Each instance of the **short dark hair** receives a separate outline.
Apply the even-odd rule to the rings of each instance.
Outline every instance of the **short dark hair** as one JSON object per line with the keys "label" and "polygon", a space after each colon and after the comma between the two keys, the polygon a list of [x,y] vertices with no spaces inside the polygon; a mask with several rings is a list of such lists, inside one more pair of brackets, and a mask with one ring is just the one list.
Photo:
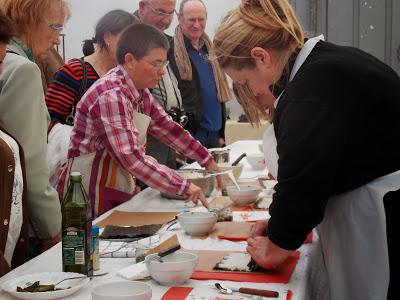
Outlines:
{"label": "short dark hair", "polygon": [[11,20],[5,15],[0,11],[0,43],[2,43],[7,44],[12,37],[16,34],[16,31],[14,26]]}
{"label": "short dark hair", "polygon": [[96,26],[95,31],[95,35],[92,39],[84,40],[82,50],[85,56],[87,56],[94,53],[94,42],[98,45],[100,49],[107,49],[106,41],[105,43],[104,39],[104,35],[108,32],[114,35],[116,35],[123,31],[126,27],[132,24],[138,23],[139,21],[134,15],[126,11],[119,9],[110,11],[100,18]]}
{"label": "short dark hair", "polygon": [[124,31],[119,40],[117,45],[116,54],[119,65],[125,63],[125,55],[130,52],[138,61],[148,54],[151,50],[159,48],[163,49],[168,50],[169,46],[169,42],[165,35],[156,28],[152,26],[146,24],[140,23],[142,24],[135,24],[130,26]]}

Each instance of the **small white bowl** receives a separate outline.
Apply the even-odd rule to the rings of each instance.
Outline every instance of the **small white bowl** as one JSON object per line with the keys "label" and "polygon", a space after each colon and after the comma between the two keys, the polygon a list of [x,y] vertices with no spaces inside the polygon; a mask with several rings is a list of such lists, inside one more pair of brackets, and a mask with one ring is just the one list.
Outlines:
{"label": "small white bowl", "polygon": [[256,170],[262,170],[266,167],[266,163],[265,158],[263,153],[250,153],[252,154],[247,154],[247,160],[251,167]]}
{"label": "small white bowl", "polygon": [[92,299],[95,300],[150,300],[152,296],[152,290],[150,285],[146,283],[137,281],[119,281],[117,282],[113,282],[102,284],[95,286],[92,290]]}
{"label": "small white bowl", "polygon": [[239,191],[236,186],[229,186],[226,188],[227,192],[228,195],[235,206],[243,207],[253,203],[256,201],[261,191],[262,190],[260,186],[256,185],[239,185],[240,189]]}
{"label": "small white bowl", "polygon": [[163,285],[170,286],[174,286],[182,284],[190,278],[197,264],[198,260],[197,255],[191,253],[178,251],[166,256],[162,258],[163,261],[161,262],[154,258],[158,254],[153,254],[146,256],[145,261],[147,267],[152,278],[158,282]]}
{"label": "small white bowl", "polygon": [[198,236],[201,235],[205,235],[209,233],[213,228],[218,218],[216,214],[212,212],[185,212],[187,213],[182,213],[177,216],[179,222],[182,228],[190,235]]}

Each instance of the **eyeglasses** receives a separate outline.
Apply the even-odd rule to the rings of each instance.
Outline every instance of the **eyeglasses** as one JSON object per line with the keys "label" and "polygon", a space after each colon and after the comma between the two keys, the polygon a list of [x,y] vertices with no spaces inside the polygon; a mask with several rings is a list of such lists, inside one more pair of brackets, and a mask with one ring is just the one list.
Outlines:
{"label": "eyeglasses", "polygon": [[167,60],[165,61],[157,61],[151,62],[145,61],[148,63],[153,67],[157,69],[160,69],[168,66],[169,65],[169,61]]}
{"label": "eyeglasses", "polygon": [[157,9],[153,7],[153,5],[147,0],[145,0],[144,3],[149,6],[150,10],[156,15],[162,17],[172,17],[175,12],[175,10],[172,10],[174,11],[167,13],[169,12],[164,12]]}
{"label": "eyeglasses", "polygon": [[61,33],[63,30],[63,25],[56,24],[49,22],[48,24],[48,28],[49,28],[55,31],[56,33],[57,31],[57,34]]}

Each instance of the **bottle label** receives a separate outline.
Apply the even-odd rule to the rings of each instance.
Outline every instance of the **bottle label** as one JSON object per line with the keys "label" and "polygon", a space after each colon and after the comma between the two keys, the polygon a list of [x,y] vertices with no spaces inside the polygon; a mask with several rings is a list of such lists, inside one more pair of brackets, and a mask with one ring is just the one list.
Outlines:
{"label": "bottle label", "polygon": [[62,238],[63,256],[63,261],[64,265],[85,265],[85,230],[80,230],[74,227],[69,227],[65,230],[63,230]]}

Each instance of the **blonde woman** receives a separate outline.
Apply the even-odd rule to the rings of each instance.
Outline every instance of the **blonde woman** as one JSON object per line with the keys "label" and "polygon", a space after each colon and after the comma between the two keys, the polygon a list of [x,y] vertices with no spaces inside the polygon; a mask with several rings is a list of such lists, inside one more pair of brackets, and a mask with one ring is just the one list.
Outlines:
{"label": "blonde woman", "polygon": [[[216,33],[214,40],[215,53],[220,65],[236,84],[251,91],[251,96],[239,99],[250,120],[258,121],[259,111],[275,106],[274,131],[270,138],[276,138],[278,163],[276,192],[270,210],[271,217],[268,223],[264,222],[258,223],[252,237],[248,241],[248,251],[260,266],[269,269],[281,264],[293,251],[301,246],[307,235],[314,227],[318,228],[328,275],[331,299],[381,299],[390,298],[395,282],[390,273],[397,269],[392,257],[397,250],[392,243],[396,226],[394,222],[399,219],[399,210],[394,207],[400,198],[400,162],[398,134],[400,130],[400,78],[392,69],[372,56],[355,48],[338,46],[324,41],[322,37],[306,39],[292,8],[287,0],[242,0],[239,6],[228,13]],[[271,97],[266,97],[271,91],[278,99],[271,104]]]}
{"label": "blonde woman", "polygon": [[1,11],[11,19],[15,25],[18,34],[13,37],[7,47],[7,53],[3,66],[3,71],[0,77],[0,121],[5,129],[19,141],[24,151],[25,158],[27,185],[27,195],[29,210],[30,238],[30,255],[35,256],[59,241],[58,235],[61,225],[61,211],[57,193],[51,186],[49,182],[49,169],[46,161],[47,129],[50,118],[45,103],[40,71],[36,63],[36,59],[46,57],[47,53],[56,45],[60,43],[59,35],[66,19],[68,10],[63,0],[1,0],[0,5]]}

